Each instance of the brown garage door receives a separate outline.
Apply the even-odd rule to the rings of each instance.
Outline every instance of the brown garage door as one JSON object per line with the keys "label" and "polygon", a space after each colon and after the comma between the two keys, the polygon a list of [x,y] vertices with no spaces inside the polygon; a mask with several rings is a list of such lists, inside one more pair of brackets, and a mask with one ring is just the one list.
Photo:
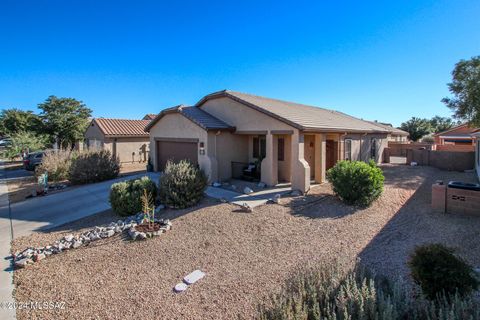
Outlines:
{"label": "brown garage door", "polygon": [[198,164],[197,146],[197,142],[170,141],[157,141],[156,149],[157,151],[157,164],[160,171],[163,171],[166,164],[169,159],[175,162],[186,159],[196,165]]}

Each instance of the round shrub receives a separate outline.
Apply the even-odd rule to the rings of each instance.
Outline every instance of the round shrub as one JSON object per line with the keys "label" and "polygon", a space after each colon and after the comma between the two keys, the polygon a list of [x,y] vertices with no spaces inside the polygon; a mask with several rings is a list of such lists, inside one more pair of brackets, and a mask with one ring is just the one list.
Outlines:
{"label": "round shrub", "polygon": [[332,184],[334,193],[345,203],[351,205],[368,206],[381,195],[383,191],[384,177],[382,170],[372,161],[368,163],[360,161],[339,161],[335,166],[327,171],[327,180]]}
{"label": "round shrub", "polygon": [[479,281],[475,276],[474,270],[463,260],[455,255],[452,249],[448,248],[441,244],[428,244],[416,248],[408,263],[414,280],[422,288],[422,292],[431,300],[435,299],[438,295],[449,294],[455,294],[457,291],[462,297],[477,289],[479,285]]}
{"label": "round shrub", "polygon": [[142,203],[141,198],[145,189],[155,200],[157,193],[157,186],[149,177],[144,177],[137,179],[124,181],[112,184],[109,199],[112,209],[118,214],[122,216],[127,216],[136,214],[142,211]]}
{"label": "round shrub", "polygon": [[118,177],[120,170],[119,160],[113,156],[108,150],[96,150],[82,153],[72,160],[69,173],[69,180],[74,184],[82,184],[98,182],[111,179]]}
{"label": "round shrub", "polygon": [[164,204],[174,208],[185,208],[190,207],[198,203],[203,198],[204,192],[208,182],[208,179],[202,170],[196,167],[186,160],[183,160],[178,163],[168,161],[165,168],[164,173],[160,178],[160,199]]}

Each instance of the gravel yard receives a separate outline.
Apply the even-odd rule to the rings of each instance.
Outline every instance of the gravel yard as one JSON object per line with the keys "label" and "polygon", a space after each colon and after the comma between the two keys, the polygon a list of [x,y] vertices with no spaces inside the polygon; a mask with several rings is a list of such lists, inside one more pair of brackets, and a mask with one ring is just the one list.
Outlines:
{"label": "gravel yard", "polygon": [[[440,171],[434,168],[385,165],[386,185],[384,195],[368,209],[358,209],[345,206],[332,196],[329,185],[315,187],[307,196],[281,200],[280,205],[266,205],[255,209],[253,213],[241,213],[236,206],[205,199],[200,206],[187,210],[167,211],[160,217],[172,219],[173,229],[165,234],[147,241],[130,242],[118,236],[99,241],[87,247],[65,252],[15,272],[14,279],[16,285],[15,296],[17,302],[36,301],[66,301],[66,310],[17,310],[18,319],[250,319],[255,315],[256,305],[278,289],[293,270],[300,264],[342,257],[354,261],[357,257],[380,272],[389,275],[408,275],[405,262],[409,253],[416,244],[433,241],[440,241],[458,248],[460,254],[475,265],[480,267],[480,218],[460,217],[430,213],[429,207],[431,183],[438,179],[474,181],[474,173],[460,173]],[[15,240],[12,247],[19,250],[28,245],[45,245],[67,233],[114,220],[115,216],[108,211],[59,228],[49,234],[39,233]],[[207,276],[181,294],[172,293],[172,287],[195,268],[207,272]]]}

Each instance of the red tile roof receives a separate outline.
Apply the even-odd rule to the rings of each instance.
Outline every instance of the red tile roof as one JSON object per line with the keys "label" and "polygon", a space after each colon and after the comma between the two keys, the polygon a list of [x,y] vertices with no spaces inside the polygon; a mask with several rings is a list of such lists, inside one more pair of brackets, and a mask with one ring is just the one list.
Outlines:
{"label": "red tile roof", "polygon": [[114,136],[137,137],[148,137],[149,135],[144,131],[145,127],[149,124],[151,120],[139,120],[119,119],[95,118],[93,121],[97,124],[100,130],[107,136]]}

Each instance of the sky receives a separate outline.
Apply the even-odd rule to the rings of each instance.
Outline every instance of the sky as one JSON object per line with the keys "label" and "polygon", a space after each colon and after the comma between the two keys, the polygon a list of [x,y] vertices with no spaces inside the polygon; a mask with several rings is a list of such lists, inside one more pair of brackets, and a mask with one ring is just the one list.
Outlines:
{"label": "sky", "polygon": [[76,98],[92,109],[95,117],[141,119],[145,113],[158,113],[164,108],[180,104],[194,104],[206,94],[225,89],[238,91],[338,110],[360,118],[392,123],[396,126],[412,117],[451,116],[450,111],[440,100],[449,94],[447,85],[456,62],[480,54],[480,1],[455,0],[447,1],[249,1],[153,1],[1,0],[0,5],[0,108],[16,108],[38,111],[36,106],[50,95]]}

